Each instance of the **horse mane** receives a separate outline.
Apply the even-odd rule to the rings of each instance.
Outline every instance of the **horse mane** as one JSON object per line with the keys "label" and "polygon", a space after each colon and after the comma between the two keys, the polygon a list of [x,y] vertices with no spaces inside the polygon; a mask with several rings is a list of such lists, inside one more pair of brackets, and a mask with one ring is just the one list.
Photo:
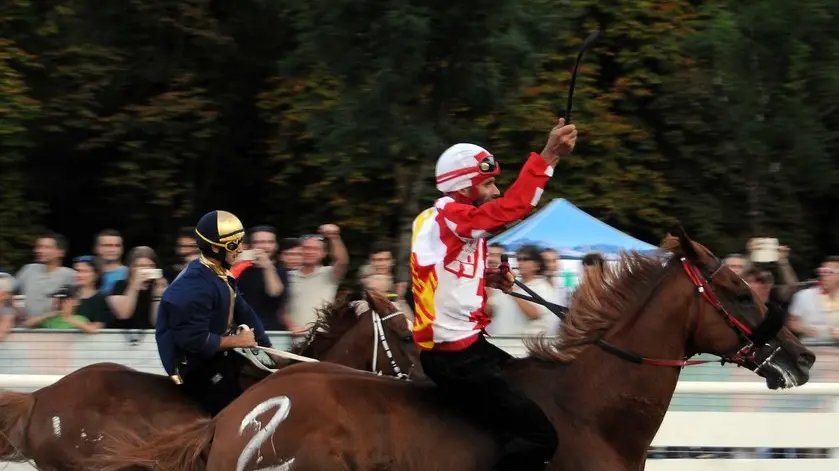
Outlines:
{"label": "horse mane", "polygon": [[[343,295],[333,303],[329,303],[317,310],[317,317],[310,327],[305,341],[291,348],[291,353],[315,358],[327,351],[358,322],[359,315],[351,304],[355,299],[349,295]],[[380,314],[388,313],[393,310],[392,305],[386,296],[372,291],[362,291],[361,300],[367,301],[371,309]]]}
{"label": "horse mane", "polygon": [[[548,361],[566,363],[576,358],[578,354],[591,344],[624,316],[633,314],[647,301],[651,292],[659,283],[669,264],[662,263],[662,256],[667,252],[681,254],[678,238],[668,235],[662,242],[655,256],[644,255],[636,251],[622,252],[617,263],[613,266],[607,263],[602,269],[585,270],[583,279],[571,299],[571,308],[561,323],[559,335],[555,338],[548,338],[543,335],[527,338],[523,341],[531,357]],[[694,243],[697,248],[702,246]]]}

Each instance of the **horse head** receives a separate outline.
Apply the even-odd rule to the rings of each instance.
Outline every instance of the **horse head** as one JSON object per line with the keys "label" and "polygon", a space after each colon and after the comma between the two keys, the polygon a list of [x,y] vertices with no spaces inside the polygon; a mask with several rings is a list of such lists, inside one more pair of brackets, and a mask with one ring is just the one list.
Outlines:
{"label": "horse head", "polygon": [[408,320],[398,307],[383,295],[364,290],[358,290],[338,297],[335,302],[326,305],[318,311],[318,318],[310,328],[307,340],[292,349],[294,353],[324,361],[342,364],[353,368],[401,377],[409,376],[416,377],[420,372],[418,349],[414,344]]}
{"label": "horse head", "polygon": [[785,327],[786,312],[776,307],[768,308],[745,281],[728,268],[711,251],[690,239],[683,229],[676,237],[668,235],[663,246],[669,248],[675,256],[672,262],[680,265],[684,274],[682,287],[692,291],[699,302],[694,302],[689,315],[690,342],[697,353],[708,353],[720,356],[723,360],[749,369],[765,379],[768,387],[772,389],[792,387],[806,383],[809,379],[809,371],[815,360],[815,355],[798,341],[796,337]]}
{"label": "horse head", "polygon": [[397,305],[388,299],[385,295],[369,290],[359,290],[348,295],[347,301],[356,314],[359,321],[358,339],[369,348],[372,342],[373,353],[364,369],[403,378],[412,377],[416,378],[422,375],[418,350],[414,342],[410,321]]}

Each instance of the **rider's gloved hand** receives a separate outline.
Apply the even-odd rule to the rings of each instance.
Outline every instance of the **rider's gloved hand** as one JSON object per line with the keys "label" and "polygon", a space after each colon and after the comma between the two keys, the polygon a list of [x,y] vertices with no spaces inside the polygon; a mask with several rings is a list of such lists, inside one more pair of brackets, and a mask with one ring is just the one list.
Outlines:
{"label": "rider's gloved hand", "polygon": [[509,266],[506,255],[502,255],[502,261],[499,268],[487,268],[485,271],[485,285],[488,287],[498,289],[505,293],[509,293],[512,289],[514,285],[515,277]]}

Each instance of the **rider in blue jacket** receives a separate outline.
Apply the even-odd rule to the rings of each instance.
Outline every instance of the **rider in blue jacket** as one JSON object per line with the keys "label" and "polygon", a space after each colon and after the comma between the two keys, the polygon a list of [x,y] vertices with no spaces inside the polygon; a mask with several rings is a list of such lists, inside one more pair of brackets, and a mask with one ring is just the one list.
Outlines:
{"label": "rider in blue jacket", "polygon": [[[160,357],[167,374],[211,414],[215,415],[242,393],[230,349],[260,346],[270,347],[271,343],[257,315],[241,296],[229,269],[236,256],[241,250],[241,242],[245,233],[242,223],[235,215],[225,211],[212,211],[202,217],[194,229],[201,254],[199,259],[190,262],[165,291],[160,301],[156,325],[156,338]],[[236,335],[224,336],[232,329],[241,324],[247,324],[252,330],[243,330]]]}

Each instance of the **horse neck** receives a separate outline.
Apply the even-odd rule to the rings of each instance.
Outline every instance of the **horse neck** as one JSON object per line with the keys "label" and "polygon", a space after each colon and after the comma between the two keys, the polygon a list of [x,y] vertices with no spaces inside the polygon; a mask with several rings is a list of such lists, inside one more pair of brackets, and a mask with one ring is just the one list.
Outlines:
{"label": "horse neck", "polygon": [[[608,432],[602,435],[612,449],[623,451],[629,449],[632,458],[642,460],[661,423],[672,398],[680,373],[680,368],[633,364],[592,345],[581,352],[577,358],[566,364],[559,364],[536,361],[533,368],[522,368],[522,380],[528,384],[528,389],[557,424],[573,421],[579,428],[592,428],[596,437],[603,431],[615,430],[614,434]],[[675,291],[677,281],[671,277],[664,281],[636,315],[627,315],[617,322],[603,338],[608,342],[624,350],[647,358],[680,360],[685,357],[688,334],[688,317],[694,301],[687,290]]]}
{"label": "horse neck", "polygon": [[[354,322],[351,326],[346,324],[344,318],[340,316],[333,318],[331,322],[341,323],[336,326],[326,326],[327,334],[320,333],[315,330],[310,335],[311,340],[307,345],[296,351],[292,352],[322,361],[331,361],[330,358],[334,358],[336,347],[340,344],[348,337],[353,337],[353,332],[357,330],[361,320],[353,315]],[[319,325],[315,325],[312,329],[318,329]]]}
{"label": "horse neck", "polygon": [[361,370],[369,370],[371,366],[373,347],[372,325],[368,325],[365,321],[368,316],[362,316],[357,324],[346,332],[326,350],[322,352],[320,360],[339,364]]}

